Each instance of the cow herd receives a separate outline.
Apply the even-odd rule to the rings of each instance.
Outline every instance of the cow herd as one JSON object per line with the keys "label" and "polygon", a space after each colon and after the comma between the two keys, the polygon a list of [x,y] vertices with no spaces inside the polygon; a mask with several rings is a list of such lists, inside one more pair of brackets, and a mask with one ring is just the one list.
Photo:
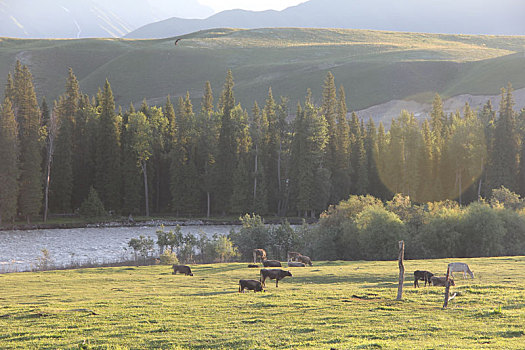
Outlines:
{"label": "cow herd", "polygon": [[[414,287],[419,287],[419,281],[424,281],[425,285],[440,286],[446,286],[446,281],[447,277],[442,277],[436,276],[432,273],[428,271],[420,270],[415,270],[414,273]],[[455,286],[455,283],[453,279],[453,272],[463,272],[464,278],[468,272],[471,278],[474,278],[474,275],[466,263],[455,262],[448,264],[448,269],[452,278],[449,278],[449,283],[451,286]]]}
{"label": "cow herd", "polygon": [[[265,268],[261,269],[259,280],[251,279],[243,279],[239,280],[239,292],[243,292],[246,290],[252,290],[255,292],[264,291],[263,287],[266,287],[265,283],[266,279],[276,280],[276,287],[278,287],[278,282],[285,277],[292,276],[291,272],[280,269],[266,269],[266,267],[282,267],[281,262],[276,260],[268,260],[265,249],[253,249],[254,264],[248,264],[248,268],[258,268],[257,262],[257,258],[259,258]],[[288,252],[288,267],[305,267],[306,265],[313,266],[311,259],[308,257],[296,252]],[[172,266],[173,270],[173,274],[181,273],[190,276],[194,276],[189,266],[176,264]]]}
{"label": "cow herd", "polygon": [[[239,280],[239,292],[243,292],[246,290],[252,290],[255,292],[264,291],[263,287],[266,287],[265,283],[266,279],[276,280],[276,289],[278,286],[278,282],[282,279],[288,276],[292,277],[291,272],[280,269],[268,269],[265,267],[282,267],[281,262],[277,260],[268,260],[265,249],[253,249],[254,264],[248,264],[248,268],[258,268],[257,261],[258,257],[265,268],[261,269],[259,280],[251,279],[243,279]],[[424,286],[430,285],[435,286],[446,286],[447,277],[436,276],[431,272],[423,270],[416,270],[414,273],[414,288],[419,287],[419,281],[424,281]],[[467,273],[473,279],[474,275],[466,263],[455,262],[448,264],[448,271],[450,272],[449,285],[456,286],[453,277],[453,272],[462,272],[465,278]],[[311,266],[313,265],[309,257],[296,252],[288,252],[288,267],[304,267],[307,265]],[[186,275],[193,276],[190,267],[185,265],[173,265],[173,274],[181,273]]]}

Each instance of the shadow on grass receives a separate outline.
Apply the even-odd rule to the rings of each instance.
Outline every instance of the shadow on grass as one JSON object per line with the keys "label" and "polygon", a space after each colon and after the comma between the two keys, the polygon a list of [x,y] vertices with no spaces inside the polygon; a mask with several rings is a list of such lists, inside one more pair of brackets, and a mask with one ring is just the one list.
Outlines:
{"label": "shadow on grass", "polygon": [[295,276],[291,278],[294,283],[305,284],[313,284],[317,285],[324,284],[336,284],[347,283],[358,284],[364,287],[397,288],[397,282],[393,280],[390,276],[386,277],[381,275],[359,275],[361,276],[353,275],[339,276],[331,274],[325,274],[327,275],[309,276]]}
{"label": "shadow on grass", "polygon": [[198,293],[188,294],[188,296],[206,296],[223,295],[228,294],[239,293],[236,291],[218,291],[214,292],[202,292]]}

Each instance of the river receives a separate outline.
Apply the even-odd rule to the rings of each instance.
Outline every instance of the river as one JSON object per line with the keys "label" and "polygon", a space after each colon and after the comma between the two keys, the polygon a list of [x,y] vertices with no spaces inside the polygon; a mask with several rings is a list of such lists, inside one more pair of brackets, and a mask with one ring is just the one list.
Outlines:
{"label": "river", "polygon": [[[43,255],[42,250],[44,249],[48,251],[53,264],[58,267],[72,264],[93,263],[107,263],[132,259],[133,254],[128,245],[130,238],[137,238],[141,235],[157,240],[156,227],[131,227],[81,228],[69,229],[50,229],[6,231],[0,231],[0,272],[11,272],[28,271],[35,267]],[[228,234],[232,228],[238,229],[242,226],[222,225],[192,225],[188,226],[181,226],[182,233],[192,233],[198,237],[199,232],[204,232],[209,238],[214,234]],[[174,230],[175,226],[165,226],[164,231]]]}

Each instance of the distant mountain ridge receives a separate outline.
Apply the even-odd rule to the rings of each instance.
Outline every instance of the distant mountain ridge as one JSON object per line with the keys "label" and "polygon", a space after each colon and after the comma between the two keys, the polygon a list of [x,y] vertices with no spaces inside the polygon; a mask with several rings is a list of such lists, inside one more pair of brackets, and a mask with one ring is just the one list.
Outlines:
{"label": "distant mountain ridge", "polygon": [[132,6],[128,0],[0,0],[0,37],[33,38],[75,38],[98,37],[120,37],[146,24],[176,16],[193,17],[198,17],[204,14],[209,15],[213,13],[211,9],[199,4],[197,0],[133,0]]}
{"label": "distant mountain ridge", "polygon": [[280,11],[265,11],[259,12],[240,10],[224,11],[204,19],[196,20],[173,18],[144,26],[124,36],[128,38],[167,38],[206,29],[225,27],[232,28],[257,28],[280,27],[369,29],[378,30],[456,34],[524,35],[525,35],[525,22],[522,17],[525,12],[525,0],[402,0],[398,1],[386,0],[312,0]]}

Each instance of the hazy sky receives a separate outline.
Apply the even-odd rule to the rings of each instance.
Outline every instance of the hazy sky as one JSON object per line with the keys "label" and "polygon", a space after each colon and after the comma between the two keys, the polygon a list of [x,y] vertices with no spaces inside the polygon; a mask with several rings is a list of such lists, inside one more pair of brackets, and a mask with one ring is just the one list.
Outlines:
{"label": "hazy sky", "polygon": [[259,11],[271,9],[277,10],[281,10],[294,5],[307,1],[308,0],[198,0],[198,2],[211,8],[216,12],[218,12],[229,9],[241,9]]}

